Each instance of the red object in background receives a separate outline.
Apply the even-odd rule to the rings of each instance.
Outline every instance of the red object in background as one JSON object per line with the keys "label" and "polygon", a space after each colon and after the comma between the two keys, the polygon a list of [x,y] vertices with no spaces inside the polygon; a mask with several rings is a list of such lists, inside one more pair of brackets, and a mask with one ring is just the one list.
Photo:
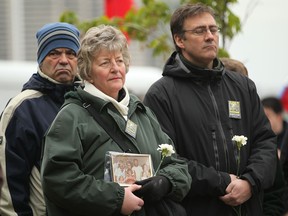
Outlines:
{"label": "red object in background", "polygon": [[[129,11],[133,5],[133,0],[105,0],[105,12],[106,16],[110,18],[115,17],[124,17],[128,10]],[[125,32],[123,32],[127,39],[128,43],[129,43],[130,40],[128,34]]]}
{"label": "red object in background", "polygon": [[280,99],[282,103],[283,107],[286,113],[287,111],[288,113],[288,87],[285,87],[280,95]]}
{"label": "red object in background", "polygon": [[127,11],[131,8],[133,4],[133,0],[105,0],[105,14],[110,18],[115,16],[120,17],[124,17]]}

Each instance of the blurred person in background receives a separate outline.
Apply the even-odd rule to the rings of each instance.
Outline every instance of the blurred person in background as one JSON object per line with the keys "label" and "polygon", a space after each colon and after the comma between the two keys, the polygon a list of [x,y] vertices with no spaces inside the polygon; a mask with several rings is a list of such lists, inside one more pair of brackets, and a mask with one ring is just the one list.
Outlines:
{"label": "blurred person in background", "polygon": [[243,74],[243,75],[248,77],[248,71],[245,65],[241,62],[235,59],[229,58],[220,58],[221,62],[224,64],[225,68],[231,71],[232,71]]}
{"label": "blurred person in background", "polygon": [[[269,96],[271,97],[266,97],[262,99],[262,103],[264,108],[264,110],[271,124],[271,126],[274,132],[277,136],[277,146],[278,156],[280,159],[280,168],[282,169],[284,178],[286,185],[286,189],[284,195],[284,202],[286,215],[288,215],[288,191],[287,187],[288,179],[288,161],[287,157],[288,147],[288,125],[285,119],[284,118],[284,109],[280,99],[274,96]],[[277,180],[278,178],[278,182],[281,182],[281,177],[279,173]],[[275,200],[277,200],[277,198],[275,195]],[[279,194],[278,197],[280,196]]]}
{"label": "blurred person in background", "polygon": [[38,67],[38,71],[32,75],[28,82],[24,84],[22,91],[9,102],[3,112],[0,123],[0,158],[4,176],[4,182],[0,204],[0,216],[23,215],[46,215],[46,208],[41,185],[40,174],[40,162],[43,136],[58,112],[64,101],[64,94],[69,91],[74,89],[74,81],[79,80],[76,76],[77,72],[77,59],[76,55],[80,46],[79,41],[79,32],[76,27],[67,23],[56,22],[47,24],[40,28],[36,34],[38,45],[37,57]]}
{"label": "blurred person in background", "polygon": [[[205,5],[199,3],[180,6],[173,14],[170,22],[170,26],[176,50],[167,61],[164,67],[163,76],[150,87],[144,99],[144,103],[154,111],[163,129],[172,139],[178,154],[188,160],[189,173],[192,177],[192,183],[190,191],[182,203],[185,207],[188,215],[199,216],[232,215],[240,215],[251,216],[262,215],[262,201],[264,189],[272,186],[275,176],[271,171],[276,169],[276,137],[270,127],[269,121],[266,117],[258,95],[255,84],[247,77],[240,74],[226,70],[222,62],[217,58],[219,39],[219,28],[216,22],[214,11]],[[239,148],[236,142],[232,140],[236,135],[247,137],[247,141],[241,142],[242,146]]]}
{"label": "blurred person in background", "polygon": [[[272,129],[277,136],[277,144],[278,156],[281,161],[281,157],[285,157],[285,155],[282,156],[281,149],[282,151],[283,146],[285,146],[285,143],[288,143],[288,124],[286,120],[284,118],[284,111],[283,106],[280,99],[276,97],[266,97],[262,99],[262,103],[264,108],[265,113],[269,120],[271,125]],[[282,153],[285,153],[285,149],[284,152]]]}

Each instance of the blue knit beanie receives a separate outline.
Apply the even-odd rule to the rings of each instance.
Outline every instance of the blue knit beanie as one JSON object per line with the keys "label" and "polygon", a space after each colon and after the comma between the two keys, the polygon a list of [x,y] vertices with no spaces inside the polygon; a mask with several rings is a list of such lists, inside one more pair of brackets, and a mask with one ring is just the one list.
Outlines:
{"label": "blue knit beanie", "polygon": [[71,49],[76,53],[77,53],[80,45],[79,40],[79,30],[73,25],[67,23],[59,22],[55,22],[57,23],[52,23],[44,25],[36,34],[36,37],[38,41],[37,60],[38,64],[40,64],[51,50],[58,48],[67,48]]}

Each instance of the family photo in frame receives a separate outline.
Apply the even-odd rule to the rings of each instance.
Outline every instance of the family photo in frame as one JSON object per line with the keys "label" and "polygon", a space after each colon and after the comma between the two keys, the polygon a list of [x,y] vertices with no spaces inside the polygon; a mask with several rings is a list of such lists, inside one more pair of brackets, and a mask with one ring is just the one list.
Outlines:
{"label": "family photo in frame", "polygon": [[111,160],[111,164],[112,178],[111,178],[113,181],[118,183],[123,186],[127,186],[132,184],[136,181],[139,181],[153,176],[152,171],[153,170],[152,165],[151,156],[148,154],[134,154],[128,153],[110,152]]}

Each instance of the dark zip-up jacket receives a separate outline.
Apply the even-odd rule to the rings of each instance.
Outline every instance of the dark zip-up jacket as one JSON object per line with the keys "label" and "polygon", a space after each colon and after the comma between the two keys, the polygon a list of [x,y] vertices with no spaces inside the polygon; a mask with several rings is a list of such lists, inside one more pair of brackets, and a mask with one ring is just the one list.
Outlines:
{"label": "dark zip-up jacket", "polygon": [[42,141],[44,134],[56,115],[64,101],[64,94],[73,89],[72,85],[55,84],[48,80],[35,73],[23,87],[22,92],[13,98],[7,105],[2,114],[0,125],[0,158],[5,178],[1,196],[0,207],[0,216],[10,215],[46,215],[46,210],[41,186],[40,175],[40,160]]}
{"label": "dark zip-up jacket", "polygon": [[245,135],[248,139],[247,144],[241,148],[241,157],[238,176],[249,181],[252,187],[252,196],[242,207],[244,215],[255,216],[262,215],[262,205],[263,189],[272,185],[274,178],[274,172],[276,165],[275,151],[276,145],[276,138],[270,127],[269,122],[265,115],[254,84],[250,79],[235,72],[226,71],[222,63],[215,58],[213,70],[200,68],[188,64],[184,64],[179,55],[175,51],[164,67],[163,77],[151,86],[144,99],[144,104],[148,106],[154,111],[164,130],[173,139],[178,153],[189,160],[189,172],[193,180],[190,192],[183,203],[186,208],[188,215],[212,216],[217,215],[234,215],[231,207],[224,204],[218,197],[225,194],[225,190],[230,181],[229,173],[237,175],[237,150],[232,140],[233,135]]}

